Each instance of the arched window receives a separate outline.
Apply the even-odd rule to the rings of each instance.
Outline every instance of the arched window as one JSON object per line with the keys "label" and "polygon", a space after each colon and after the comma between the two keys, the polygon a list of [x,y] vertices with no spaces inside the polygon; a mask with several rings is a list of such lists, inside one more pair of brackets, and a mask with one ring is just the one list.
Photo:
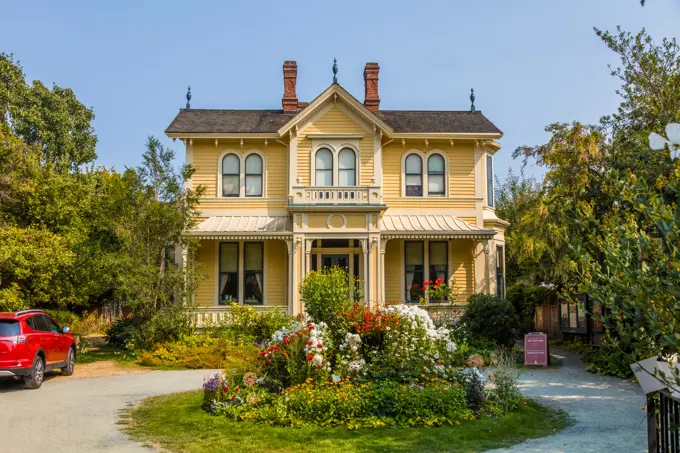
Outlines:
{"label": "arched window", "polygon": [[422,183],[423,176],[422,167],[422,158],[417,154],[410,154],[405,161],[405,180],[406,196],[423,196]]}
{"label": "arched window", "polygon": [[333,186],[333,156],[330,150],[323,148],[318,150],[315,157],[316,186]]}
{"label": "arched window", "polygon": [[238,197],[240,194],[240,161],[237,155],[231,153],[226,155],[225,155],[222,161],[222,195],[225,197]]}
{"label": "arched window", "polygon": [[263,194],[263,162],[261,157],[257,154],[251,154],[247,156],[245,163],[245,195],[248,197],[261,197]]}
{"label": "arched window", "polygon": [[428,195],[442,196],[445,195],[445,159],[439,154],[433,154],[428,159]]}
{"label": "arched window", "polygon": [[354,150],[347,148],[345,148],[340,151],[338,159],[339,175],[338,173],[339,186],[356,186],[356,156]]}

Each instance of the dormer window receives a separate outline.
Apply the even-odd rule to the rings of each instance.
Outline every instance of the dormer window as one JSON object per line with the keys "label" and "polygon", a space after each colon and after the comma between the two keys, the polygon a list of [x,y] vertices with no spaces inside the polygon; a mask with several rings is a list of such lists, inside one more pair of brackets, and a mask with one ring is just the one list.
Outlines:
{"label": "dormer window", "polygon": [[356,156],[354,150],[347,148],[345,148],[340,151],[338,159],[339,163],[338,168],[339,166],[339,186],[356,186]]}
{"label": "dormer window", "polygon": [[316,152],[315,162],[316,180],[316,186],[333,186],[333,155],[331,151],[325,147]]}
{"label": "dormer window", "polygon": [[422,196],[423,192],[422,188],[423,184],[422,163],[422,158],[417,154],[410,154],[406,159],[405,163],[406,191],[406,196]]}
{"label": "dormer window", "polygon": [[222,196],[227,197],[240,197],[240,159],[236,154],[230,153],[223,157],[222,162]]}

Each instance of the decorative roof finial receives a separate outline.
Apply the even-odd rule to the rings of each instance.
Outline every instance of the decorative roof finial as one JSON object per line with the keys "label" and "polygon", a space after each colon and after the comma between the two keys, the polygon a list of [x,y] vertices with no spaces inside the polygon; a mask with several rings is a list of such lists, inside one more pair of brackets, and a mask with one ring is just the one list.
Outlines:
{"label": "decorative roof finial", "polygon": [[334,58],[333,73],[333,83],[337,83],[337,73],[338,71],[337,58]]}
{"label": "decorative roof finial", "polygon": [[188,90],[186,96],[187,101],[186,105],[186,109],[189,110],[190,110],[190,103],[192,96],[191,92],[191,88],[189,85]]}
{"label": "decorative roof finial", "polygon": [[471,88],[470,101],[471,99],[471,112],[475,112],[476,111],[474,103],[475,99],[474,89]]}

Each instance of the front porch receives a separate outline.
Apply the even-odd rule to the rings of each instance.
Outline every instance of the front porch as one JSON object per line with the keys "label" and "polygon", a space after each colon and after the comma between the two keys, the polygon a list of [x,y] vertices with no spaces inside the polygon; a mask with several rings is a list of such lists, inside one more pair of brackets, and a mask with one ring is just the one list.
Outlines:
{"label": "front porch", "polygon": [[[195,258],[207,276],[194,294],[194,302],[205,321],[218,321],[232,303],[252,306],[257,310],[283,309],[293,316],[305,310],[297,289],[308,273],[330,266],[341,266],[361,281],[364,303],[372,307],[401,302],[418,303],[424,295],[423,282],[443,278],[455,287],[458,297],[454,305],[464,304],[473,293],[496,291],[491,267],[496,267],[490,242],[495,232],[476,227],[451,216],[383,216],[377,221],[367,221],[369,227],[362,232],[360,228],[337,228],[324,231],[299,231],[291,216],[225,216],[212,217],[187,234],[198,237],[201,245]],[[448,309],[431,307],[439,316],[449,317]],[[338,214],[328,215],[327,223],[331,225]],[[348,225],[352,218],[342,220]]]}

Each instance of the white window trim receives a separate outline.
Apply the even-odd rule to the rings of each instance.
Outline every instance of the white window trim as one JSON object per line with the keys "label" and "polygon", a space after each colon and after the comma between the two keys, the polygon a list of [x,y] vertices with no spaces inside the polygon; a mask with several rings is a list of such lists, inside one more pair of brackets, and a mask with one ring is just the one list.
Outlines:
{"label": "white window trim", "polygon": [[311,186],[316,187],[316,155],[319,150],[323,149],[327,149],[332,153],[333,159],[333,187],[338,187],[339,175],[339,152],[346,148],[351,149],[355,155],[355,185],[350,187],[360,187],[360,156],[359,149],[356,145],[349,143],[333,144],[326,142],[314,144],[311,157]]}
{"label": "white window trim", "polygon": [[[242,198],[257,199],[266,197],[266,189],[267,185],[266,168],[267,163],[265,154],[259,150],[255,149],[250,149],[244,152],[234,149],[225,149],[219,156],[217,162],[217,198],[231,199],[238,198]],[[222,191],[222,159],[228,154],[235,154],[239,159],[240,170],[239,197],[224,197]],[[245,164],[247,157],[252,154],[258,154],[262,160],[262,196],[246,196],[245,191]]]}
{"label": "white window trim", "polygon": [[254,239],[250,240],[246,238],[242,240],[216,240],[215,269],[214,306],[221,307],[225,306],[219,304],[220,300],[219,282],[220,278],[220,243],[238,243],[238,264],[237,268],[238,280],[238,305],[244,306],[245,260],[244,243],[249,242],[259,242],[263,243],[263,281],[264,289],[262,305],[249,304],[248,306],[257,307],[266,306],[269,292],[268,277],[268,264],[269,245],[267,240],[260,240]]}
{"label": "white window trim", "polygon": [[[443,151],[438,149],[434,149],[427,152],[423,152],[418,149],[410,149],[402,155],[401,162],[401,196],[409,199],[430,198],[445,198],[449,197],[449,183],[450,171],[448,155]],[[406,158],[412,154],[416,154],[420,156],[422,160],[422,196],[406,196],[406,171],[405,166]],[[444,176],[444,185],[445,191],[444,195],[429,195],[428,184],[428,158],[434,154],[439,154],[444,160],[445,169]]]}

